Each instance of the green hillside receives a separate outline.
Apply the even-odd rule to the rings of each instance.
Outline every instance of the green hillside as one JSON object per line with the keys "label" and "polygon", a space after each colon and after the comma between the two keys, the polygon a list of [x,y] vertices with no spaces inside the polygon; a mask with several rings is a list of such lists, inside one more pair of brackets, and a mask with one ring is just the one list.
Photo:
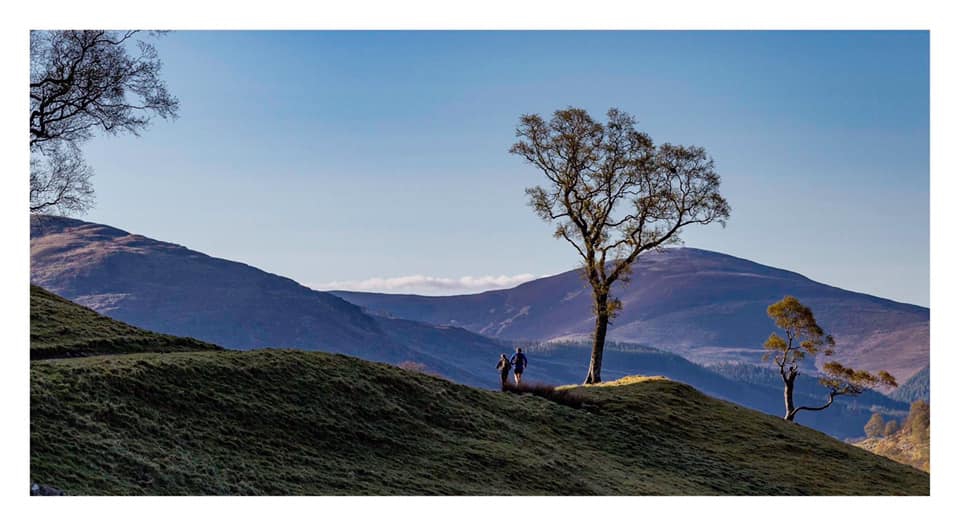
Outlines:
{"label": "green hillside", "polygon": [[382,364],[327,353],[271,350],[243,352],[226,351],[195,340],[156,334],[122,324],[33,286],[31,296],[31,357],[92,356],[31,361],[31,480],[75,494],[857,494],[928,494],[928,475],[832,439],[820,432],[708,397],[687,386],[661,378],[632,377],[597,386],[564,388],[585,400],[588,410],[571,408],[538,397],[481,390]]}
{"label": "green hillside", "polygon": [[134,327],[101,315],[92,310],[69,301],[40,287],[31,285],[30,308],[31,359],[70,357],[100,354],[153,352],[175,352],[219,349],[218,346],[194,339],[159,334]]}
{"label": "green hillside", "polygon": [[591,411],[562,406],[542,398],[481,390],[385,365],[322,352],[268,351],[122,355],[38,361],[31,363],[31,480],[60,488],[71,494],[796,494],[929,494],[928,475],[833,439],[817,431],[702,395],[688,386],[659,378],[629,378],[599,386],[570,388],[590,399]]}

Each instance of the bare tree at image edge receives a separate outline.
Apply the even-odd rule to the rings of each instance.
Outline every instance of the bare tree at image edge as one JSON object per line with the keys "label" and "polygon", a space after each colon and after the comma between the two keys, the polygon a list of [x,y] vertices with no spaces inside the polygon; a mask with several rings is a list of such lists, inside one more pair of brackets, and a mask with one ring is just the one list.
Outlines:
{"label": "bare tree at image edge", "polygon": [[145,41],[133,39],[139,31],[73,30],[30,31],[30,148],[31,152],[30,181],[30,211],[32,215],[56,212],[63,214],[83,213],[93,205],[92,171],[84,162],[80,146],[98,131],[110,134],[127,133],[137,135],[149,125],[152,116],[175,119],[180,103],[168,91],[160,77],[161,63],[154,47]]}
{"label": "bare tree at image edge", "polygon": [[635,118],[617,109],[608,110],[606,124],[598,123],[584,109],[569,108],[555,112],[549,122],[535,114],[523,115],[516,131],[517,141],[509,151],[538,168],[547,179],[547,184],[526,189],[530,205],[539,217],[555,226],[555,237],[568,241],[583,259],[583,273],[593,292],[593,309],[596,320],[590,363],[584,384],[601,383],[602,358],[608,325],[623,305],[611,293],[614,283],[629,281],[632,264],[644,252],[679,242],[683,227],[695,224],[726,223],[731,209],[719,192],[720,178],[714,168],[714,163],[702,147],[665,144],[656,146],[648,135],[635,129]]}

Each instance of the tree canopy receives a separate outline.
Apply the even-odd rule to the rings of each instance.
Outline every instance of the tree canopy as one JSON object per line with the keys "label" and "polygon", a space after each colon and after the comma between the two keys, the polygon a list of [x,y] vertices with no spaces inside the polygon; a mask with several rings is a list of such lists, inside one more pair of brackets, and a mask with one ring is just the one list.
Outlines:
{"label": "tree canopy", "polygon": [[89,30],[60,30],[56,31],[31,31],[30,36],[30,126],[31,172],[30,213],[57,211],[61,213],[82,213],[93,204],[92,170],[84,163],[79,147],[98,131],[110,134],[127,133],[137,135],[147,127],[153,116],[176,118],[179,107],[179,101],[170,94],[160,75],[162,65],[154,45],[134,38],[136,31]]}
{"label": "tree canopy", "polygon": [[788,295],[781,300],[770,305],[767,310],[767,314],[784,333],[783,337],[773,331],[764,344],[766,351],[761,358],[765,361],[771,360],[778,366],[780,374],[785,382],[792,382],[798,374],[802,360],[807,356],[814,357],[821,354],[829,356],[834,353],[835,342],[833,337],[825,332],[818,324],[811,309],[800,302],[796,297]]}
{"label": "tree canopy", "polygon": [[884,370],[875,374],[864,370],[855,370],[836,361],[828,361],[822,365],[819,383],[828,389],[828,401],[822,406],[795,406],[793,399],[794,386],[802,362],[806,357],[833,356],[835,348],[835,339],[820,327],[811,309],[802,303],[794,296],[787,295],[781,300],[770,305],[766,311],[783,335],[773,332],[764,343],[765,352],[761,358],[765,361],[772,360],[777,366],[784,383],[785,419],[792,421],[799,411],[819,411],[828,408],[837,396],[861,394],[865,390],[883,386],[896,387],[895,378]]}
{"label": "tree canopy", "polygon": [[630,265],[640,253],[662,245],[679,242],[683,227],[694,224],[725,223],[730,213],[729,203],[719,194],[720,178],[714,167],[714,162],[702,147],[665,144],[656,147],[648,135],[635,129],[635,118],[617,109],[607,111],[607,124],[598,123],[583,109],[570,108],[556,111],[548,122],[536,114],[523,116],[516,133],[520,140],[509,150],[535,166],[545,175],[549,184],[526,189],[530,204],[539,217],[555,225],[555,236],[569,241],[583,259],[588,271],[597,274],[596,286],[607,288],[630,271]]}
{"label": "tree canopy", "polygon": [[637,130],[635,118],[617,109],[608,110],[606,123],[597,122],[583,109],[573,107],[556,111],[548,121],[536,114],[523,115],[516,131],[518,140],[509,151],[537,167],[545,177],[547,184],[526,189],[530,205],[538,216],[554,226],[554,236],[565,240],[575,248],[582,260],[584,273],[594,295],[594,312],[597,318],[593,350],[586,383],[599,382],[603,347],[608,322],[622,306],[611,294],[611,286],[618,281],[627,281],[633,263],[641,253],[679,241],[684,227],[695,224],[724,223],[731,213],[729,205],[719,192],[720,178],[711,159],[702,147],[677,145],[666,143],[657,146],[647,134]]}

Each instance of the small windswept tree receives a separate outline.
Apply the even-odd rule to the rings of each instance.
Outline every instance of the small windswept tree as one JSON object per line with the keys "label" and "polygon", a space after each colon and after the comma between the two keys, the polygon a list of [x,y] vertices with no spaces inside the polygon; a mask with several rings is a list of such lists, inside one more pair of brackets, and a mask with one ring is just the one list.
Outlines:
{"label": "small windswept tree", "polygon": [[795,383],[802,362],[806,357],[814,358],[819,355],[830,356],[834,354],[835,341],[833,337],[825,332],[818,324],[810,308],[804,305],[795,297],[789,295],[768,307],[767,313],[783,332],[783,336],[773,332],[765,343],[764,361],[771,360],[777,365],[784,384],[785,419],[792,422],[799,411],[819,411],[830,407],[837,396],[848,395],[856,396],[868,389],[884,386],[897,387],[894,377],[884,370],[874,374],[864,370],[855,370],[835,361],[825,362],[818,382],[828,389],[828,401],[822,406],[795,406],[793,396]]}
{"label": "small windswept tree", "polygon": [[775,332],[771,334],[764,344],[766,351],[762,357],[764,361],[771,360],[778,366],[780,375],[784,383],[785,419],[792,420],[796,412],[793,397],[795,383],[802,361],[807,357],[815,358],[818,354],[832,355],[835,343],[833,337],[827,334],[817,323],[811,309],[801,304],[797,298],[788,295],[781,300],[769,306],[767,310],[768,315],[784,333],[784,338]]}
{"label": "small windswept tree", "polygon": [[678,242],[683,228],[695,224],[724,223],[730,213],[729,204],[719,193],[720,177],[715,171],[713,161],[702,147],[665,144],[656,147],[648,135],[636,130],[634,117],[615,109],[607,111],[607,124],[598,123],[584,109],[569,108],[555,112],[549,122],[534,113],[522,116],[516,134],[519,139],[510,150],[538,168],[547,179],[547,184],[526,189],[531,205],[539,217],[555,226],[554,236],[572,244],[582,259],[584,275],[593,292],[593,308],[596,319],[591,357],[585,384],[600,383],[603,352],[608,324],[622,306],[611,293],[614,283],[628,281],[633,262],[644,252]]}

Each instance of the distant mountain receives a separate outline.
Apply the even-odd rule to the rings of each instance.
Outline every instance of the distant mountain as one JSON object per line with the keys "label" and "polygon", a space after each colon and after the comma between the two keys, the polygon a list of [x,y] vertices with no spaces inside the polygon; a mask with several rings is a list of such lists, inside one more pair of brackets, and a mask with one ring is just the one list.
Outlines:
{"label": "distant mountain", "polygon": [[434,358],[437,341],[461,350],[475,360],[495,363],[498,354],[507,350],[504,345],[457,328],[435,328],[421,322],[404,322],[368,315],[358,307],[328,293],[311,290],[287,278],[265,272],[248,265],[209,256],[172,243],[155,240],[108,226],[66,218],[43,216],[31,224],[31,282],[114,319],[152,331],[195,338],[236,350],[270,347],[293,348],[337,352],[388,363],[417,362],[468,383],[494,385],[494,379],[480,376],[471,360],[460,363]]}
{"label": "distant mountain", "polygon": [[917,400],[930,401],[930,368],[928,366],[910,378],[906,381],[901,383],[899,387],[890,393],[890,397],[897,400],[909,403]]}
{"label": "distant mountain", "polygon": [[[211,257],[176,244],[158,241],[108,226],[61,218],[43,218],[31,231],[31,281],[99,313],[148,330],[208,341],[227,348],[243,350],[264,347],[330,351],[393,364],[408,364],[472,386],[494,388],[498,381],[494,366],[500,353],[509,353],[515,344],[478,333],[455,323],[405,319],[401,316],[374,314],[333,295],[308,289],[293,281],[244,264]],[[680,356],[633,343],[609,343],[604,363],[606,378],[640,374],[663,375],[691,385],[711,395],[776,415],[782,412],[782,389],[758,381],[755,375],[709,370]],[[527,377],[532,381],[559,384],[579,383],[583,379],[589,355],[588,346],[577,342],[521,343],[530,353],[531,364]],[[800,422],[841,438],[859,436],[873,406],[891,414],[906,412],[906,405],[872,393],[858,401],[846,400],[826,412],[801,416]],[[820,389],[798,390],[797,397],[804,402],[819,402]],[[532,284],[543,287],[543,279]]]}
{"label": "distant mountain", "polygon": [[[929,309],[828,286],[795,273],[719,253],[689,248],[673,248],[644,255],[635,263],[631,283],[614,288],[624,307],[607,333],[610,340],[636,343],[675,352],[701,363],[734,360],[757,363],[762,342],[774,328],[766,313],[766,307],[790,293],[812,308],[822,326],[838,339],[838,358],[852,365],[870,369],[886,369],[903,381],[929,365]],[[439,297],[336,291],[332,293],[373,313],[439,324],[456,325],[486,336],[514,340],[589,339],[594,323],[590,304],[591,296],[578,270],[519,284],[515,288],[465,295]]]}

